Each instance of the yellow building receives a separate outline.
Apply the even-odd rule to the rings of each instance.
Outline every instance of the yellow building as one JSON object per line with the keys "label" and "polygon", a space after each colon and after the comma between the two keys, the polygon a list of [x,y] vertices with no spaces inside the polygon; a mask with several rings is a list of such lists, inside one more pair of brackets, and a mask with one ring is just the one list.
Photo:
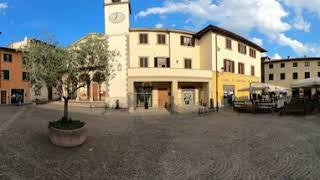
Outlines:
{"label": "yellow building", "polygon": [[200,105],[212,106],[216,104],[217,99],[219,106],[226,104],[226,96],[233,94],[237,97],[248,96],[248,93],[238,92],[239,89],[250,85],[250,82],[260,82],[261,78],[261,53],[266,52],[263,48],[244,38],[236,34],[221,28],[211,25],[198,32],[192,32],[180,30],[164,29],[136,28],[130,28],[129,24],[130,8],[130,4],[129,0],[105,0],[105,31],[109,44],[109,49],[119,51],[120,55],[115,66],[117,70],[116,77],[108,82],[106,102],[110,107],[115,107],[118,103],[121,107],[128,108],[131,112],[138,108],[145,108],[146,104],[149,108],[171,108],[177,112],[195,110]]}
{"label": "yellow building", "polygon": [[320,57],[311,57],[295,58],[291,58],[289,57],[285,59],[277,59],[263,58],[262,63],[263,81],[266,83],[290,88],[290,85],[296,81],[304,79],[311,78],[320,77]]}

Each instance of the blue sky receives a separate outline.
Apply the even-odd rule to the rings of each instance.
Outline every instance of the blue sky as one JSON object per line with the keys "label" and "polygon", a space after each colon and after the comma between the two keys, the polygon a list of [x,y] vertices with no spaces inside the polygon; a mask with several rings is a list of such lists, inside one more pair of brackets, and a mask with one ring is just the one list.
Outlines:
{"label": "blue sky", "polygon": [[[267,54],[272,57],[283,57],[290,56],[294,57],[306,55],[309,56],[320,56],[320,39],[318,35],[318,29],[320,29],[320,0],[280,0],[276,1],[270,0],[131,0],[132,11],[131,22],[131,27],[152,27],[181,29],[197,31],[209,24],[221,26],[248,38],[261,45],[270,52]],[[104,32],[104,21],[103,0],[0,0],[0,31],[3,33],[0,36],[0,46],[5,46],[12,41],[17,41],[22,40],[25,36],[41,38],[46,33],[54,34],[59,42],[65,47],[90,32]]]}

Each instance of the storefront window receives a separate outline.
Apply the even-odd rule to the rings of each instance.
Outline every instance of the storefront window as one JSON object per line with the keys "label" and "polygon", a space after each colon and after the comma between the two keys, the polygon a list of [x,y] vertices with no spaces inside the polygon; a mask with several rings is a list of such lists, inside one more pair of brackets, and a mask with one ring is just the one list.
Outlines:
{"label": "storefront window", "polygon": [[194,91],[192,90],[183,90],[183,95],[182,93],[183,97],[183,103],[182,101],[183,105],[189,106],[187,105],[194,105]]}
{"label": "storefront window", "polygon": [[139,107],[145,107],[145,104],[148,103],[148,107],[152,107],[152,88],[150,87],[138,87],[136,90],[136,98],[137,96],[136,102],[136,106]]}

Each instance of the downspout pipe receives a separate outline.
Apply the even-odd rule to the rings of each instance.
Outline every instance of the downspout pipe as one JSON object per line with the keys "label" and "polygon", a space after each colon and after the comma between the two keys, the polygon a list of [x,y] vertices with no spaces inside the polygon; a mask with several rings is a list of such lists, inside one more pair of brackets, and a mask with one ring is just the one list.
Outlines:
{"label": "downspout pipe", "polygon": [[215,54],[216,58],[215,59],[216,63],[215,61],[216,67],[215,66],[216,70],[216,111],[219,112],[219,105],[218,100],[219,94],[218,90],[219,92],[218,84],[219,86],[218,79],[218,72],[219,74],[218,69],[218,45],[217,40],[218,34],[216,34],[215,39]]}

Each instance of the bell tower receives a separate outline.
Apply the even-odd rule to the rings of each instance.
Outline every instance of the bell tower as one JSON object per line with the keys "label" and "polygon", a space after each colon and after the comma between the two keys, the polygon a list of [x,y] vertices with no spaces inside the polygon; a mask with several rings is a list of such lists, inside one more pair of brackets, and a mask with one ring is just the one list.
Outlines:
{"label": "bell tower", "polygon": [[108,80],[107,91],[106,103],[108,106],[113,108],[117,106],[117,104],[122,108],[128,108],[128,78],[129,46],[129,39],[130,17],[130,4],[129,0],[104,0],[105,14],[105,32],[107,36],[108,46],[109,50],[119,52],[119,56],[116,57],[113,67],[114,68],[115,76],[113,79]]}

